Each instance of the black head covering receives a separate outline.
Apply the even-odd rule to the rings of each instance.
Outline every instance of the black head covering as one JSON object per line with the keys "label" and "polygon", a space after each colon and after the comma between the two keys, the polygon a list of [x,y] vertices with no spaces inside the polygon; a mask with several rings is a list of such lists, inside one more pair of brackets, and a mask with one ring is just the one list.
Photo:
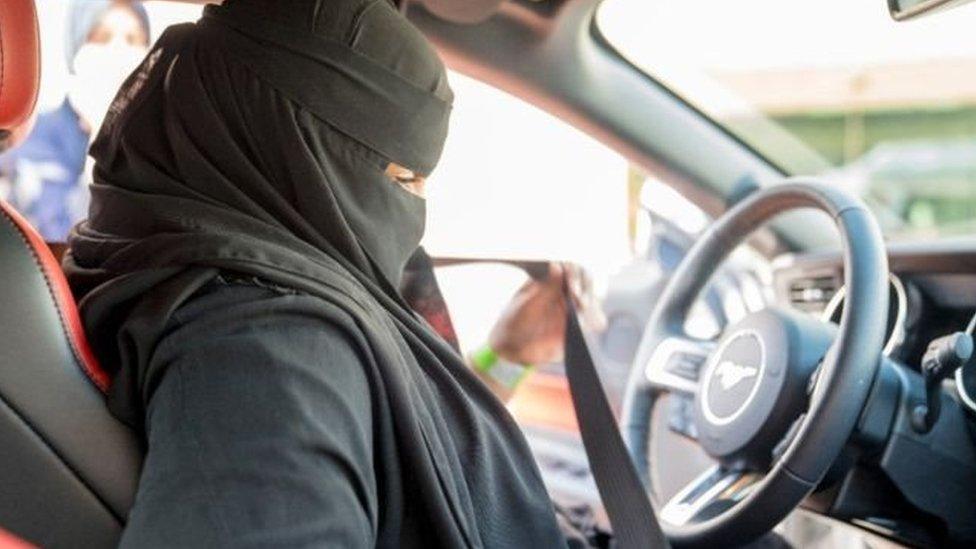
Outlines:
{"label": "black head covering", "polygon": [[368,366],[381,381],[374,394],[391,412],[398,464],[415,493],[446,546],[481,546],[476,500],[486,513],[544,517],[515,531],[511,539],[561,544],[550,503],[525,440],[506,410],[466,367],[457,352],[409,309],[396,289],[405,263],[417,248],[424,227],[424,201],[385,178],[384,169],[391,160],[426,175],[436,166],[445,138],[452,96],[440,61],[420,33],[385,0],[228,0],[224,6],[207,6],[201,22],[169,28],[119,92],[91,152],[96,161],[89,219],[74,228],[65,264],[92,346],[113,379],[108,405],[116,415],[140,430],[147,403],[163,372],[151,371],[150,359],[175,310],[222,272],[251,277],[303,291],[327,301],[322,320],[359,331],[353,339],[368,342]]}
{"label": "black head covering", "polygon": [[[310,2],[288,3],[289,9],[263,13],[260,0],[239,0],[224,8],[210,6],[197,26],[170,30],[115,102],[105,130],[92,148],[102,182],[139,181],[144,187],[163,176],[180,180],[182,189],[219,206],[268,223],[342,259],[358,272],[396,284],[405,261],[414,250],[423,232],[424,201],[393,184],[382,174],[391,159],[422,174],[430,173],[439,158],[447,129],[451,95],[442,65],[423,37],[386,3],[349,0],[328,3],[328,11]],[[88,228],[100,232],[121,208],[108,206],[108,195],[104,207],[93,211]],[[183,51],[181,63],[164,62],[167,70],[154,70],[162,56],[175,51],[177,43]],[[132,238],[160,233],[157,226],[135,235],[131,225],[125,229]],[[160,166],[172,166],[178,173],[159,173]],[[95,187],[95,197],[114,194]],[[316,8],[311,18],[301,4]]]}

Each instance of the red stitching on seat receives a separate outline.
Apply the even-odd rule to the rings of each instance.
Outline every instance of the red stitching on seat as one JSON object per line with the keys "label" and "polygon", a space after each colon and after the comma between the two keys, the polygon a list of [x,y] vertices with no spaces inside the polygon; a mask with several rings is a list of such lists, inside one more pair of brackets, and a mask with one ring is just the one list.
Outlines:
{"label": "red stitching on seat", "polygon": [[85,335],[83,325],[75,301],[63,272],[47,245],[31,226],[28,221],[4,201],[0,199],[0,210],[19,232],[25,244],[31,252],[42,273],[58,312],[62,326],[75,359],[87,376],[103,393],[108,391],[111,381],[109,374],[101,367],[93,352]]}

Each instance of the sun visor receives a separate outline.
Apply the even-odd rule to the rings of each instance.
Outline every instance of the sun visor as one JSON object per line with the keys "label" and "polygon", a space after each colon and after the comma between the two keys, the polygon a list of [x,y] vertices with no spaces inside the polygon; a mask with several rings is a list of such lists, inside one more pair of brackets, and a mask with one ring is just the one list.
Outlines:
{"label": "sun visor", "polygon": [[498,8],[505,0],[415,0],[425,6],[432,14],[451,22],[463,24],[473,24],[483,22],[496,12]]}

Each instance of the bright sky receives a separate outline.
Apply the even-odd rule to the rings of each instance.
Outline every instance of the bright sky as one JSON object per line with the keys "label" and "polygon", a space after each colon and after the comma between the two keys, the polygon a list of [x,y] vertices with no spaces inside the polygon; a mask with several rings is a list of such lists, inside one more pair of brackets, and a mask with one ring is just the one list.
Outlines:
{"label": "bright sky", "polygon": [[[806,97],[819,94],[818,100],[842,102],[846,96],[825,94],[843,94],[845,89],[827,86],[818,77],[817,69],[829,69],[857,76],[866,68],[976,58],[976,4],[970,4],[907,22],[894,22],[889,15],[886,0],[605,0],[598,12],[598,26],[611,43],[631,61],[716,119],[750,119],[748,140],[775,144],[779,154],[791,157],[791,165],[803,166],[803,171],[816,172],[825,164],[790,134],[760,116],[755,102],[777,103],[779,94],[789,94],[789,90],[754,90],[751,94],[734,88],[724,79],[739,73],[744,80],[757,71],[791,70],[798,86],[807,81]],[[925,89],[929,97],[953,97],[952,88]],[[781,98],[786,103],[804,97],[804,93]],[[940,80],[943,86],[953,81],[950,71]],[[924,86],[923,82],[902,82],[902,87]],[[952,71],[953,63],[938,65]]]}
{"label": "bright sky", "polygon": [[752,70],[761,68],[874,65],[955,57],[976,57],[976,3],[902,23],[894,22],[888,15],[886,0],[607,0],[601,8],[598,22],[605,34],[629,56],[651,67],[660,63],[729,70]]}

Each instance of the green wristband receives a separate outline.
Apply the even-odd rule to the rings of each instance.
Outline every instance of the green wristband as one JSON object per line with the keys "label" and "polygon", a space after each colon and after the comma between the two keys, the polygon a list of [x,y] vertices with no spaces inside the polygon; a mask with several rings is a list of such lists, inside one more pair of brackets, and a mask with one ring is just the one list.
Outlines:
{"label": "green wristband", "polygon": [[499,361],[499,357],[488,344],[485,344],[480,347],[471,353],[470,357],[477,372],[486,373]]}
{"label": "green wristband", "polygon": [[522,365],[513,363],[503,359],[488,344],[484,344],[469,355],[475,370],[495,381],[509,390],[513,390],[529,376],[535,368],[531,365]]}

